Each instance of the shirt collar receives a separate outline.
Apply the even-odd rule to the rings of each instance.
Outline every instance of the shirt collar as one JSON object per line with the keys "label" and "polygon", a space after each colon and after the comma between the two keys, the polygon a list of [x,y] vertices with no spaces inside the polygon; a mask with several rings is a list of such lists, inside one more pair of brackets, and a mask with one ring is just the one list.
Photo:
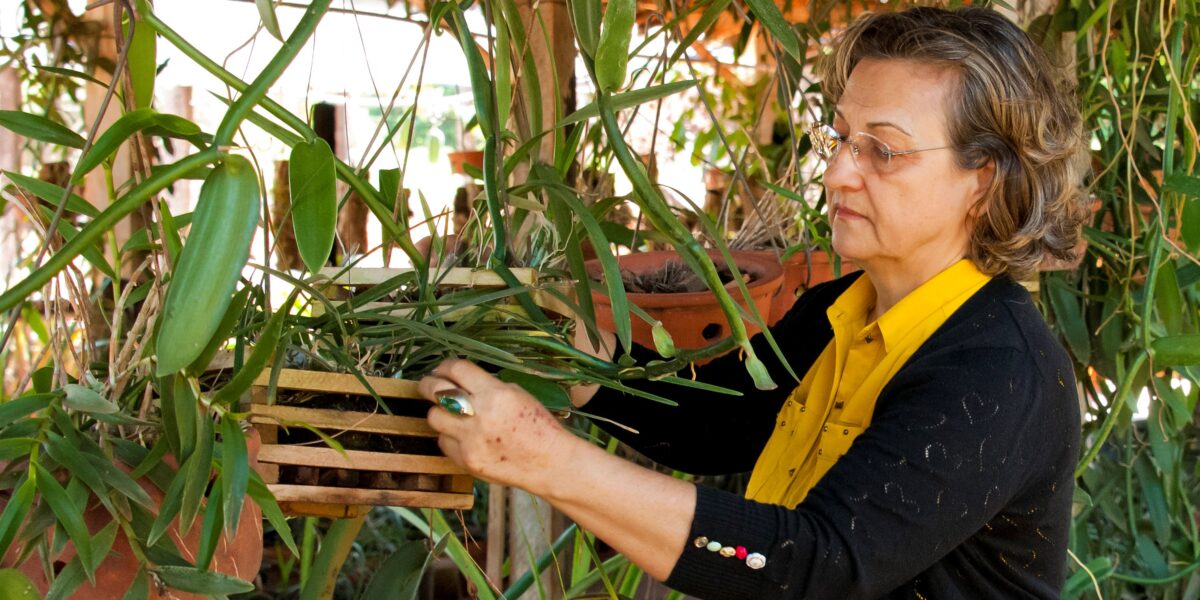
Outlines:
{"label": "shirt collar", "polygon": [[941,314],[951,306],[962,305],[953,301],[965,294],[971,293],[992,278],[981,272],[971,260],[964,258],[939,273],[908,294],[879,318],[878,323],[883,339],[886,351],[890,351],[892,346],[900,342],[932,314]]}

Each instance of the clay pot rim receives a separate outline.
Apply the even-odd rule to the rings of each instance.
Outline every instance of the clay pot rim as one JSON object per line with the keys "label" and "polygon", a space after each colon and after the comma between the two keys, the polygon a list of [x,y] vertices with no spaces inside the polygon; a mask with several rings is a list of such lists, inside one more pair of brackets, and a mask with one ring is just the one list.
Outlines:
{"label": "clay pot rim", "polygon": [[[784,271],[774,256],[768,257],[752,251],[731,250],[731,254],[739,271],[753,273],[757,275],[754,281],[747,284],[747,288],[752,298],[762,295],[773,295],[782,283],[784,275]],[[709,290],[694,292],[662,293],[628,292],[626,295],[630,302],[642,308],[665,308],[710,305],[714,303],[714,294]],[[617,256],[618,265],[622,267],[622,261],[632,256],[663,257],[664,261],[655,261],[655,264],[662,264],[667,259],[680,256],[676,251],[664,250]],[[601,272],[599,259],[591,259],[584,264],[589,276],[599,276]],[[605,305],[611,305],[608,295],[602,291],[592,290],[593,302]],[[708,250],[709,254],[719,266],[725,263],[717,250]],[[730,292],[736,302],[745,304],[735,286]]]}

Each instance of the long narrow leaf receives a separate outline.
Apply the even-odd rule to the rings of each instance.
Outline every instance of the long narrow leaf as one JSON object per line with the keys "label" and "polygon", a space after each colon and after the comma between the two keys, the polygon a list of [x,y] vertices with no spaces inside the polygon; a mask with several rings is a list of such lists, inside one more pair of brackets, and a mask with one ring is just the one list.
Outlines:
{"label": "long narrow leaf", "polygon": [[0,126],[13,132],[20,136],[26,137],[40,141],[80,149],[84,148],[85,140],[75,132],[60,124],[40,116],[18,111],[6,110],[0,110]]}

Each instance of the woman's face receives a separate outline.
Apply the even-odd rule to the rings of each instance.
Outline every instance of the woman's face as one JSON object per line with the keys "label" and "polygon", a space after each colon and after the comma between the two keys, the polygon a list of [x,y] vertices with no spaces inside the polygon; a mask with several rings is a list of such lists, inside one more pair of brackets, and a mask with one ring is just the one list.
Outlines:
{"label": "woman's face", "polygon": [[869,273],[893,277],[914,276],[922,282],[968,254],[971,225],[971,209],[986,188],[992,168],[965,170],[958,167],[952,149],[935,149],[950,145],[946,122],[958,76],[952,69],[905,60],[866,59],[855,65],[837,107],[833,128],[843,137],[863,132],[885,143],[894,152],[933,149],[906,155],[894,155],[884,169],[877,158],[868,157],[867,147],[861,144],[862,154],[855,160],[847,143],[832,160],[823,175],[830,206],[833,248],[845,258],[853,261]]}

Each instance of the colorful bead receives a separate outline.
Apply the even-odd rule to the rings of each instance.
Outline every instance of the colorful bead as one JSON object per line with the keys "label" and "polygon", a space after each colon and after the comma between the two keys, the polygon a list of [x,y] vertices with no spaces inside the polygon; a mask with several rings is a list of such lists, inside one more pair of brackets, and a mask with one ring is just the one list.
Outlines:
{"label": "colorful bead", "polygon": [[718,552],[722,547],[722,543],[715,541],[710,541],[706,546],[707,550],[714,552]]}
{"label": "colorful bead", "polygon": [[692,542],[696,548],[705,548],[709,542],[709,539],[705,536],[699,536]]}
{"label": "colorful bead", "polygon": [[746,557],[745,562],[748,567],[755,570],[762,569],[766,564],[766,557],[759,553],[751,553]]}
{"label": "colorful bead", "polygon": [[724,546],[719,550],[719,554],[723,557],[729,558],[735,556],[736,552],[735,548],[728,546]]}
{"label": "colorful bead", "polygon": [[747,549],[743,546],[737,546],[735,549],[735,557],[739,560],[744,560],[748,555]]}

